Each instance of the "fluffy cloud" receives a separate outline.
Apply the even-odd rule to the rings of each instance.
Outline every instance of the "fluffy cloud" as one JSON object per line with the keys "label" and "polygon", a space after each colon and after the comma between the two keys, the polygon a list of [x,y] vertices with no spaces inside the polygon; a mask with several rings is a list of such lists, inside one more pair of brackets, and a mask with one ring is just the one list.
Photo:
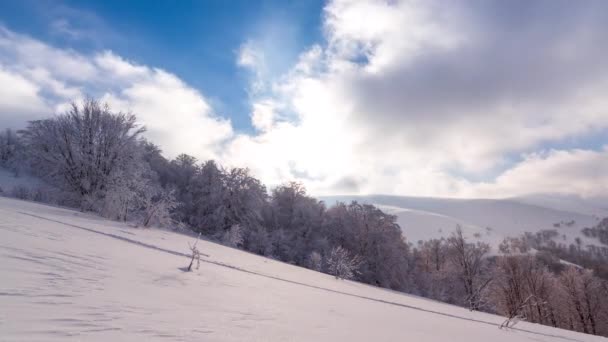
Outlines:
{"label": "fluffy cloud", "polygon": [[493,183],[476,185],[476,193],[494,197],[499,197],[505,194],[520,195],[531,193],[572,193],[588,197],[605,197],[608,192],[608,146],[599,151],[580,150],[576,149],[568,151],[551,150],[546,152],[538,152],[527,155],[522,162],[500,175]]}
{"label": "fluffy cloud", "polygon": [[151,68],[128,61],[107,50],[90,56],[68,50],[58,49],[26,36],[17,34],[0,26],[0,126],[11,127],[21,126],[28,120],[39,118],[64,110],[69,101],[82,99],[85,93],[100,97],[111,104],[114,109],[134,112],[147,128],[146,134],[151,140],[160,145],[168,156],[174,156],[180,153],[189,153],[202,159],[215,158],[222,143],[233,135],[231,122],[215,115],[207,100],[200,92],[186,84],[173,74],[160,69]]}
{"label": "fluffy cloud", "polygon": [[2,113],[2,121],[9,126],[21,124],[22,120],[21,116],[32,118],[45,109],[45,103],[38,95],[39,87],[34,83],[25,78],[20,75],[0,67],[0,102],[0,113]]}
{"label": "fluffy cloud", "polygon": [[276,119],[276,109],[274,104],[270,101],[260,101],[253,104],[253,108],[251,116],[251,120],[253,127],[261,131],[267,131],[273,128],[274,123]]}
{"label": "fluffy cloud", "polygon": [[180,153],[188,153],[202,159],[208,159],[217,158],[217,153],[223,142],[233,135],[231,122],[214,115],[212,109],[204,97],[196,90],[190,87],[174,75],[159,69],[151,69],[125,60],[109,52],[96,56],[96,62],[118,86],[115,90],[107,91],[102,98],[115,108],[132,111],[138,115],[138,119],[146,126],[147,130],[146,134],[151,140],[160,145],[168,156],[175,156]]}
{"label": "fluffy cloud", "polygon": [[[607,5],[600,2],[580,6],[567,2],[536,3],[500,2],[468,3],[423,1],[358,1],[336,0],[328,3],[324,11],[325,43],[305,51],[290,72],[277,79],[264,81],[272,84],[273,93],[253,98],[254,113],[270,98],[283,109],[274,115],[286,119],[252,137],[240,137],[225,157],[264,171],[267,182],[275,183],[290,179],[301,179],[316,193],[349,192],[383,192],[418,195],[463,196],[501,196],[524,191],[550,191],[550,187],[519,183],[508,173],[531,163],[530,156],[538,149],[608,129],[608,101],[604,95],[608,89],[608,62],[604,57],[608,49],[602,42],[608,26]],[[583,187],[565,182],[561,191],[580,193]],[[522,165],[512,165],[519,155],[527,156]],[[497,182],[479,183],[475,179],[494,178]],[[588,164],[576,159],[573,164],[584,169]],[[580,181],[590,185],[596,182],[591,177]],[[264,159],[249,160],[246,155],[258,155]],[[551,172],[540,177],[554,177]],[[555,178],[555,185],[564,180]]]}

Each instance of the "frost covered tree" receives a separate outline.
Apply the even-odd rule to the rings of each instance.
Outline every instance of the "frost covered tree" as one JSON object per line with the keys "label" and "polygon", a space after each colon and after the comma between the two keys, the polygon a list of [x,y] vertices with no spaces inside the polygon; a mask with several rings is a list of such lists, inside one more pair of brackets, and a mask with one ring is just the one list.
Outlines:
{"label": "frost covered tree", "polygon": [[358,279],[366,283],[397,290],[405,290],[409,285],[409,248],[403,236],[400,228],[396,223],[396,217],[385,213],[372,205],[353,202],[349,204],[339,203],[327,211],[323,229],[331,245],[339,245],[361,257]]}
{"label": "frost covered tree", "polygon": [[22,134],[33,169],[42,177],[60,183],[77,195],[81,202],[81,209],[90,209],[91,204],[98,197],[102,196],[108,185],[111,177],[131,158],[131,153],[139,135],[145,130],[136,123],[135,115],[118,112],[112,112],[108,106],[100,104],[97,100],[87,99],[80,105],[73,103],[71,109],[65,113],[52,118],[30,122]]}
{"label": "frost covered tree", "polygon": [[417,247],[414,249],[412,257],[413,258],[414,270],[410,271],[412,274],[412,281],[414,284],[411,289],[413,292],[423,296],[450,303],[458,303],[458,295],[454,290],[452,274],[448,270],[448,264],[447,257],[448,249],[446,239],[433,239],[426,241],[419,241]]}
{"label": "frost covered tree", "polygon": [[485,257],[490,249],[489,244],[478,242],[475,244],[467,242],[463,234],[462,230],[459,225],[456,230],[447,241],[448,248],[448,252],[447,256],[455,273],[456,278],[458,279],[464,291],[463,303],[471,310],[478,310],[481,308],[484,291],[492,279],[486,268]]}
{"label": "frost covered tree", "polygon": [[243,243],[244,240],[243,235],[243,230],[240,224],[234,224],[230,229],[225,232],[223,238],[222,236],[222,241],[225,245],[233,247],[240,247]]}
{"label": "frost covered tree", "polygon": [[303,266],[307,266],[309,254],[314,250],[323,251],[330,248],[324,240],[322,229],[325,207],[323,203],[306,195],[306,190],[300,183],[290,182],[273,189],[266,209],[263,213],[263,225],[267,227],[271,245],[271,254],[281,260]]}
{"label": "frost covered tree", "polygon": [[554,275],[548,270],[547,266],[542,264],[537,258],[533,258],[527,257],[531,265],[526,270],[524,277],[524,281],[525,287],[531,299],[527,307],[528,312],[527,315],[529,321],[549,325],[556,327],[558,323],[557,320],[557,302],[554,300],[557,295],[556,287],[557,282]]}
{"label": "frost covered tree", "polygon": [[213,161],[207,161],[197,167],[194,160],[181,155],[173,164],[179,174],[184,172],[186,181],[177,181],[175,185],[177,189],[177,194],[180,204],[176,209],[177,215],[195,229],[206,235],[221,239],[224,233],[238,223],[244,231],[259,229],[261,225],[262,212],[267,204],[266,200],[267,196],[265,188],[260,181],[250,175],[249,170],[240,168],[224,169]]}
{"label": "frost covered tree", "polygon": [[[143,194],[148,186],[147,172],[149,171],[134,155],[132,159],[128,160],[122,167],[116,169],[107,179],[102,192],[95,194],[95,196],[88,196],[84,199],[89,202],[88,207],[98,212],[105,217],[121,221],[126,221],[133,218],[139,212],[142,205]],[[136,150],[132,152],[136,155]]]}
{"label": "frost covered tree", "polygon": [[500,312],[510,320],[517,317],[524,318],[524,306],[529,300],[528,293],[525,287],[525,277],[526,267],[529,267],[528,263],[521,258],[509,256],[499,257],[497,261],[497,267],[492,288],[495,301]]}
{"label": "frost covered tree", "polygon": [[425,270],[430,272],[431,271],[437,272],[441,271],[444,267],[446,262],[446,257],[447,251],[445,239],[441,239],[432,239],[427,241],[421,242],[419,248],[424,265]]}
{"label": "frost covered tree", "polygon": [[534,256],[526,255],[504,255],[497,258],[491,290],[491,297],[499,313],[506,316],[505,326],[515,319],[521,319],[532,322],[556,326],[555,305],[553,298],[557,293],[554,288],[555,284],[545,265],[540,264]]}
{"label": "frost covered tree", "polygon": [[155,173],[154,181],[163,188],[170,188],[176,192],[176,185],[173,184],[176,178],[170,161],[165,158],[162,154],[162,149],[144,138],[140,138],[139,143],[141,150],[143,160],[148,164],[150,168]]}
{"label": "frost covered tree", "polygon": [[247,229],[244,235],[243,248],[254,253],[265,256],[272,256],[271,237],[266,227],[260,226],[261,227]]}
{"label": "frost covered tree", "polygon": [[143,158],[141,145],[132,145],[129,158],[108,177],[105,189],[100,196],[93,197],[91,207],[106,217],[122,221],[133,220],[146,227],[152,224],[165,225],[171,223],[170,212],[175,207],[175,200],[172,192],[161,187],[157,181],[157,175]]}
{"label": "frost covered tree", "polygon": [[9,160],[10,160],[14,157],[15,143],[17,138],[16,134],[14,134],[12,130],[8,129],[7,128],[4,132],[0,132],[0,165],[5,166]]}
{"label": "frost covered tree", "polygon": [[185,165],[180,168],[186,172],[193,172],[193,174],[188,174],[190,180],[185,186],[184,190],[181,194],[181,204],[178,210],[184,219],[196,230],[208,236],[213,236],[223,233],[225,209],[223,206],[224,190],[224,185],[222,169],[213,161],[208,161],[204,163],[199,167],[191,164],[191,160],[183,160],[179,163]]}
{"label": "frost covered tree", "polygon": [[226,226],[230,225],[239,224],[246,227],[251,227],[261,225],[262,211],[266,204],[267,194],[265,186],[257,179],[251,176],[249,169],[245,168],[232,168],[224,172],[224,181],[225,189],[224,204],[227,208],[226,219]]}
{"label": "frost covered tree", "polygon": [[173,191],[166,190],[154,184],[150,184],[142,189],[141,197],[142,225],[146,228],[152,224],[156,224],[160,226],[165,226],[171,223],[171,212],[177,205]]}
{"label": "frost covered tree", "polygon": [[559,282],[562,288],[566,301],[570,318],[577,330],[585,333],[598,334],[598,317],[601,311],[602,297],[602,285],[599,279],[595,278],[591,271],[582,269],[572,266],[562,272],[559,278]]}
{"label": "frost covered tree", "polygon": [[10,129],[6,129],[4,132],[0,132],[0,166],[12,171],[18,176],[21,170],[24,165],[22,160],[24,151],[23,145],[19,135]]}
{"label": "frost covered tree", "polygon": [[354,279],[358,272],[359,267],[361,263],[361,260],[359,256],[351,256],[349,252],[341,246],[337,246],[332,249],[327,260],[327,269],[328,273],[334,276],[338,279]]}

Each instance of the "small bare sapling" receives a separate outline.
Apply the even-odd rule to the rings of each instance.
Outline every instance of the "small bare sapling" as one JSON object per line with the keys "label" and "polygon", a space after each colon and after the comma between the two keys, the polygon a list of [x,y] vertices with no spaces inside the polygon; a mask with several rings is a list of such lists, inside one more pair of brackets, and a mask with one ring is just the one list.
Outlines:
{"label": "small bare sapling", "polygon": [[196,260],[197,264],[196,265],[196,269],[198,270],[200,266],[200,260],[201,254],[197,247],[197,244],[200,238],[200,232],[197,238],[197,239],[193,245],[188,244],[191,252],[191,260],[187,270],[189,273],[192,269],[192,267],[195,260]]}

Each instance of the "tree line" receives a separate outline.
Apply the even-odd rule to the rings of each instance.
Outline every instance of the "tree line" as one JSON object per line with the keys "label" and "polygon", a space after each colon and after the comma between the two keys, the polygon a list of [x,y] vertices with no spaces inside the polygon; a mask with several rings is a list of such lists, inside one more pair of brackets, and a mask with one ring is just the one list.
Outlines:
{"label": "tree line", "polygon": [[[506,317],[505,326],[513,325],[519,319],[608,337],[608,287],[605,274],[606,249],[563,246],[549,243],[551,234],[529,235],[505,240],[497,253],[492,253],[489,244],[468,241],[460,227],[447,238],[409,243],[403,235],[395,216],[387,214],[372,205],[354,202],[329,205],[308,195],[301,184],[292,182],[268,189],[245,168],[226,168],[212,160],[198,161],[195,157],[183,154],[171,160],[164,157],[160,148],[142,137],[144,129],[132,114],[112,111],[109,107],[92,98],[80,104],[74,104],[67,112],[47,119],[32,121],[22,131],[7,130],[0,134],[0,166],[19,174],[30,174],[44,180],[46,185],[31,187],[16,187],[6,195],[93,211],[110,219],[134,222],[145,227],[153,225],[189,229],[205,237],[230,246],[345,279],[352,279],[376,286],[419,295],[477,310],[502,314]],[[605,240],[606,224],[586,230],[586,234]],[[574,264],[563,264],[567,259]]]}

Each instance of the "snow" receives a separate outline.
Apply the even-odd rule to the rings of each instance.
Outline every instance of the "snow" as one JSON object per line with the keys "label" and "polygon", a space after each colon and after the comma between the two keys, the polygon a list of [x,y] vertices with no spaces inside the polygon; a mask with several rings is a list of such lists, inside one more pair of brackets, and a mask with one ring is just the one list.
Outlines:
{"label": "snow", "polygon": [[574,212],[602,218],[604,217],[608,217],[608,198],[596,197],[583,198],[579,196],[560,194],[533,194],[514,198],[513,200],[523,203],[535,205],[558,210],[565,211]]}
{"label": "snow", "polygon": [[[555,230],[559,233],[556,243],[573,244],[576,237],[580,238],[584,245],[590,244],[599,245],[599,241],[584,236],[581,231],[582,228],[595,226],[598,222],[598,216],[585,211],[569,211],[552,208],[561,204],[560,208],[585,208],[591,210],[600,206],[586,208],[583,202],[576,202],[574,198],[569,198],[569,201],[556,199],[549,201],[553,197],[547,196],[534,200],[528,199],[529,203],[514,199],[453,199],[375,195],[371,196],[341,196],[324,198],[330,205],[336,201],[349,201],[354,200],[375,205],[387,212],[397,216],[397,220],[409,242],[415,243],[432,238],[448,237],[457,225],[461,226],[467,238],[488,242],[495,249],[505,237],[518,237],[527,232],[536,232],[547,229]],[[575,221],[570,227],[564,223]],[[603,212],[599,209],[594,211],[599,215]],[[559,228],[553,225],[560,223]],[[550,205],[543,207],[545,203]]]}
{"label": "snow", "polygon": [[197,247],[209,257],[203,257],[200,269],[189,273],[179,270],[188,264],[188,242],[194,242],[193,236],[157,229],[143,229],[101,219],[95,216],[29,202],[0,197],[0,341],[135,341],[394,341],[399,340],[422,341],[606,341],[602,338],[523,322],[508,330],[497,328],[504,319],[493,315],[480,313],[417,297],[380,289],[350,281],[337,280],[329,276],[202,240]]}

